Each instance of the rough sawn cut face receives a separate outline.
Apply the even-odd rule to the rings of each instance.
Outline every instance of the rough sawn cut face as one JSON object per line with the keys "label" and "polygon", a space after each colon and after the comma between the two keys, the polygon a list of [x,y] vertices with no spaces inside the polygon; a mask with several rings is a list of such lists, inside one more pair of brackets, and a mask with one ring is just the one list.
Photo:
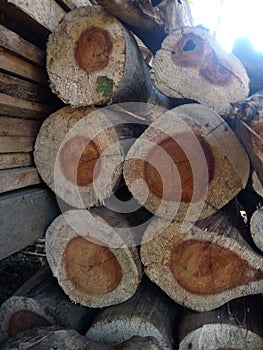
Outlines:
{"label": "rough sawn cut face", "polygon": [[241,63],[233,54],[225,52],[211,35],[204,29],[197,27],[192,28],[186,27],[178,30],[167,36],[163,42],[161,48],[157,53],[154,60],[152,74],[152,79],[155,86],[162,92],[170,97],[181,98],[189,98],[205,104],[212,108],[220,114],[224,114],[228,113],[231,107],[231,103],[239,101],[246,98],[249,92],[249,79],[245,70]]}

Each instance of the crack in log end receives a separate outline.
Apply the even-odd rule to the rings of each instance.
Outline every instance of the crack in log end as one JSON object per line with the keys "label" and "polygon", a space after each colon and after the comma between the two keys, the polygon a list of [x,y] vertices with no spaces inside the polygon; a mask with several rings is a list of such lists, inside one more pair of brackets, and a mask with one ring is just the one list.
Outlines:
{"label": "crack in log end", "polygon": [[174,46],[171,53],[171,57],[175,64],[184,67],[192,67],[192,68],[200,66],[203,59],[204,47],[204,42],[202,38],[192,33],[190,33],[183,36]]}
{"label": "crack in log end", "polygon": [[86,30],[80,35],[79,39],[76,44],[75,51],[75,59],[77,63],[80,68],[88,73],[95,72],[107,67],[112,52],[113,46],[113,40],[109,32],[99,27],[92,26]]}
{"label": "crack in log end", "polygon": [[63,261],[67,276],[73,286],[77,291],[87,295],[98,296],[107,294],[115,290],[121,282],[122,278],[122,270],[120,265],[113,253],[106,247],[92,242],[82,237],[77,236],[69,241],[64,252]]}
{"label": "crack in log end", "polygon": [[263,275],[262,271],[249,266],[248,262],[239,257],[236,253],[219,245],[210,242],[197,240],[188,240],[178,244],[175,240],[170,253],[170,269],[175,279],[185,290],[198,295],[210,295],[221,292],[262,279]]}
{"label": "crack in log end", "polygon": [[200,69],[200,72],[201,76],[211,83],[211,84],[220,86],[224,86],[228,85],[231,81],[233,75],[230,70],[222,65],[218,60],[214,52],[212,52],[208,55],[207,55]]}
{"label": "crack in log end", "polygon": [[20,310],[12,314],[9,320],[8,327],[7,331],[8,331],[9,336],[12,337],[23,331],[39,327],[46,327],[50,326],[50,324],[46,319],[39,315],[29,310],[23,309],[25,310]]}
{"label": "crack in log end", "polygon": [[89,186],[97,176],[100,170],[100,152],[95,139],[91,141],[82,136],[76,136],[69,140],[64,144],[59,153],[59,163],[63,173],[66,179],[70,181],[71,183],[80,187]]}
{"label": "crack in log end", "polygon": [[[159,198],[169,201],[186,202],[184,203],[196,202],[203,198],[206,194],[208,184],[213,177],[214,171],[214,157],[210,146],[204,138],[200,135],[185,132],[175,136],[166,138],[152,148],[144,162],[144,179],[148,185],[150,191]],[[184,150],[191,151],[191,159],[188,158]],[[201,147],[196,147],[197,140]],[[202,164],[202,159],[205,159],[205,164]],[[162,179],[160,173],[165,174]],[[160,148],[167,153],[161,152]]]}

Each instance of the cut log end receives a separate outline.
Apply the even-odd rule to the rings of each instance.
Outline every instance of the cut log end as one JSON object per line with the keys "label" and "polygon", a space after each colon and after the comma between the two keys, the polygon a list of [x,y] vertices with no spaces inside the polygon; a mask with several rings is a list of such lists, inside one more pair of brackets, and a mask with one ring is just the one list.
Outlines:
{"label": "cut log end", "polygon": [[77,237],[70,240],[67,245],[64,254],[64,262],[67,275],[73,286],[82,293],[85,293],[96,296],[100,295],[104,295],[115,290],[122,280],[122,269],[116,258],[110,250],[109,248],[95,244],[81,237]]}
{"label": "cut log end", "polygon": [[11,316],[9,320],[8,327],[7,331],[9,336],[12,337],[25,330],[26,330],[37,327],[45,327],[50,326],[50,323],[44,318],[30,310],[20,310],[11,315]]}
{"label": "cut log end", "polygon": [[[167,200],[182,201],[188,203],[202,199],[206,193],[207,187],[207,169],[209,180],[211,180],[214,170],[214,158],[210,146],[204,138],[200,135],[196,135],[193,138],[193,134],[182,133],[174,138],[168,137],[151,149],[146,159],[144,170],[144,179],[148,185],[151,192],[160,198]],[[200,167],[200,171],[194,177],[192,169],[191,161],[182,148],[183,140],[188,140],[188,144],[187,148],[192,150],[192,158],[198,157],[199,150],[196,150],[196,137],[206,158],[207,167]],[[165,179],[162,179],[156,168],[156,165],[165,175]],[[194,180],[198,184],[198,188],[195,188],[195,195],[193,199],[194,187]],[[162,150],[166,153],[167,157],[162,157]],[[165,185],[163,189],[163,184]]]}
{"label": "cut log end", "polygon": [[[73,184],[79,186],[87,186],[93,182],[97,175],[99,171],[99,163],[100,151],[96,142],[95,141],[91,141],[81,136],[76,136],[65,143],[62,148],[59,154],[61,167],[65,177]],[[79,157],[76,155],[80,155]]]}
{"label": "cut log end", "polygon": [[80,68],[88,73],[95,72],[107,67],[109,61],[113,46],[113,40],[109,32],[99,27],[92,26],[83,32],[80,36],[75,49],[75,59]]}
{"label": "cut log end", "polygon": [[251,282],[259,280],[263,278],[263,274],[260,270],[250,267],[247,261],[241,259],[238,255],[223,247],[209,242],[190,240],[179,243],[175,241],[171,250],[170,269],[174,277],[183,288],[191,293],[202,295],[207,295],[221,292]]}

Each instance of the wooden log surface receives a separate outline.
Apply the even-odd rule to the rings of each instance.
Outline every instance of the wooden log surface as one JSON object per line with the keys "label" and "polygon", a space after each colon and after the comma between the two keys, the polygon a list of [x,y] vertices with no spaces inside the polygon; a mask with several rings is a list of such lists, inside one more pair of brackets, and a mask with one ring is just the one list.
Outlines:
{"label": "wooden log surface", "polygon": [[56,279],[52,277],[52,273],[48,267],[45,267],[40,270],[20,287],[17,291],[2,304],[0,308],[0,328],[1,332],[7,332],[8,337],[12,337],[23,331],[33,328],[41,327],[45,326],[56,325],[67,328],[74,329],[84,335],[97,314],[99,310],[87,308],[75,303],[72,303],[69,298],[65,295],[57,283]]}
{"label": "wooden log surface", "polygon": [[189,3],[188,1],[175,1],[171,0],[165,1],[160,1],[156,3],[150,1],[146,1],[138,0],[140,1],[128,0],[122,1],[122,7],[117,0],[112,1],[102,0],[90,1],[96,3],[104,7],[108,12],[117,17],[127,25],[129,29],[133,31],[154,54],[159,49],[163,40],[168,34],[181,27],[186,26],[192,26],[192,18]]}
{"label": "wooden log surface", "polygon": [[54,106],[50,106],[40,103],[30,101],[2,93],[0,93],[0,114],[2,115],[15,117],[19,118],[30,119],[41,120],[48,116],[52,112],[56,109]]}
{"label": "wooden log surface", "polygon": [[5,49],[12,52],[18,56],[40,66],[45,67],[45,52],[41,49],[22,38],[21,36],[0,24],[0,46]]}
{"label": "wooden log surface", "polygon": [[0,136],[20,136],[35,137],[40,127],[40,122],[38,121],[30,120],[26,120],[18,118],[11,118],[3,116],[0,116]]}
{"label": "wooden log surface", "polygon": [[198,350],[203,349],[228,349],[251,350],[261,349],[263,346],[263,340],[262,317],[261,312],[263,305],[262,295],[257,295],[234,300],[215,310],[201,313],[199,313],[184,309],[180,320],[179,335],[180,341],[179,350],[187,350],[190,348]]}
{"label": "wooden log surface", "polygon": [[263,121],[263,117],[262,113],[263,109],[263,91],[260,91],[255,94],[251,96],[246,100],[233,105],[229,115],[232,120],[232,126],[248,153],[251,163],[253,169],[254,169],[261,184],[263,187]]}
{"label": "wooden log surface", "polygon": [[35,167],[22,167],[24,168],[20,168],[1,170],[0,173],[0,193],[2,193],[30,186],[40,184],[41,180]]}
{"label": "wooden log surface", "polygon": [[77,106],[101,105],[109,102],[134,101],[146,102],[151,92],[151,86],[148,68],[145,63],[142,55],[135,40],[116,18],[107,13],[99,6],[87,6],[72,11],[66,15],[49,38],[47,46],[47,68],[52,90],[66,103]]}
{"label": "wooden log surface", "polygon": [[252,186],[254,190],[259,196],[263,197],[263,186],[260,181],[258,177],[256,172],[254,170],[252,173]]}
{"label": "wooden log surface", "polygon": [[152,123],[149,127],[134,143],[126,156],[123,173],[126,184],[134,197],[153,214],[171,219],[192,221],[209,216],[225,205],[239,193],[246,185],[249,174],[249,163],[248,158],[241,144],[231,129],[220,116],[206,106],[197,104],[187,104],[173,109],[165,113]]}
{"label": "wooden log surface", "polygon": [[133,233],[124,220],[119,214],[115,214],[105,208],[94,208],[91,212],[84,210],[74,210],[68,211],[54,220],[46,232],[46,251],[49,264],[55,277],[57,278],[60,285],[72,301],[91,307],[102,307],[120,303],[128,299],[135,293],[141,278],[141,265],[136,247],[133,242]]}
{"label": "wooden log surface", "polygon": [[0,216],[0,224],[1,228],[0,235],[1,240],[0,255],[0,259],[4,259],[6,257],[32,243],[37,239],[43,237],[44,234],[47,227],[50,223],[59,213],[56,202],[52,194],[45,189],[37,188],[30,188],[0,195],[0,212],[5,214]]}
{"label": "wooden log surface", "polygon": [[70,329],[65,329],[60,327],[54,326],[48,327],[41,327],[36,329],[32,329],[21,333],[16,336],[17,337],[12,338],[3,345],[2,350],[20,349],[27,350],[48,350],[56,348],[56,349],[71,350],[113,350],[104,344],[100,344],[88,341],[87,338],[79,334],[76,330]]}
{"label": "wooden log surface", "polygon": [[26,152],[31,152],[33,149],[34,143],[34,139],[33,137],[21,136],[0,136],[1,148],[1,153]]}
{"label": "wooden log surface", "polygon": [[0,170],[14,168],[32,166],[33,164],[33,157],[32,153],[19,153],[15,152],[13,153],[0,153]]}
{"label": "wooden log surface", "polygon": [[229,112],[231,107],[231,103],[239,101],[246,98],[249,92],[249,80],[245,70],[241,63],[234,55],[224,52],[213,37],[205,30],[199,27],[185,27],[174,32],[165,38],[162,44],[162,48],[157,52],[154,60],[151,75],[153,82],[157,89],[168,96],[176,98],[189,98],[205,104],[212,108],[220,114],[225,114]]}
{"label": "wooden log surface", "polygon": [[57,0],[57,3],[64,9],[68,12],[68,11],[73,10],[82,6],[89,6],[93,4],[88,0]]}
{"label": "wooden log surface", "polygon": [[147,242],[141,246],[140,254],[146,274],[174,300],[185,307],[198,311],[205,311],[214,309],[230,300],[243,296],[260,293],[262,289],[263,277],[263,260],[262,256],[254,252],[243,237],[242,228],[237,227],[236,219],[232,212],[231,219],[224,213],[219,212],[203,220],[198,221],[189,228],[187,232],[182,229],[182,225],[175,222],[170,223],[160,218],[152,221],[147,228],[143,240]]}
{"label": "wooden log surface", "polygon": [[34,154],[34,159],[41,177],[52,190],[67,203],[79,208],[84,208],[99,205],[115,191],[120,184],[124,158],[130,146],[140,134],[144,131],[149,120],[155,114],[161,113],[165,110],[157,106],[152,106],[140,103],[138,119],[135,114],[131,115],[137,104],[127,105],[123,108],[111,106],[103,109],[96,109],[89,107],[76,108],[66,107],[57,111],[44,121],[36,140]]}
{"label": "wooden log surface", "polygon": [[263,208],[261,207],[262,208],[257,209],[253,214],[250,221],[250,229],[251,235],[255,244],[256,244],[259,249],[263,252]]}
{"label": "wooden log surface", "polygon": [[152,284],[149,280],[145,278],[136,294],[129,300],[124,303],[104,309],[96,318],[88,331],[86,335],[89,340],[102,342],[111,346],[127,340],[133,336],[148,337],[152,337],[156,339],[160,348],[164,350],[173,349],[176,341],[173,336],[176,332],[176,324],[178,320],[179,313],[177,305],[170,300],[161,290]]}

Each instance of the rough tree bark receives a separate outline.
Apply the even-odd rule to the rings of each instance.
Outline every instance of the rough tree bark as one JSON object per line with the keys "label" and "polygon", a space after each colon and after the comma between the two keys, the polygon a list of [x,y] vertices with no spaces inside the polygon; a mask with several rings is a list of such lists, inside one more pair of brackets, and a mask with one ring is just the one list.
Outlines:
{"label": "rough tree bark", "polygon": [[186,232],[182,229],[182,225],[175,222],[170,223],[161,218],[153,220],[146,230],[143,239],[146,243],[142,245],[140,251],[146,274],[168,294],[176,302],[188,308],[198,311],[213,310],[228,301],[239,297],[262,292],[263,282],[263,261],[262,256],[256,254],[243,238],[240,228],[236,228],[235,216],[228,217],[225,213],[218,212],[208,218],[198,221]]}
{"label": "rough tree bark", "polygon": [[146,102],[151,92],[151,85],[148,68],[134,38],[122,24],[117,19],[106,12],[99,6],[87,6],[72,11],[67,14],[49,37],[47,48],[47,68],[52,90],[66,103],[76,106],[103,105],[109,102],[136,101]]}
{"label": "rough tree bark", "polygon": [[138,254],[137,249],[133,244],[133,234],[121,215],[110,211],[105,208],[95,208],[90,212],[83,210],[71,210],[56,218],[49,227],[46,234],[46,251],[48,261],[54,275],[58,280],[58,282],[70,299],[83,305],[93,307],[101,307],[120,303],[128,299],[135,293],[141,278],[141,265]]}
{"label": "rough tree bark", "polygon": [[187,0],[180,1],[176,0],[166,0],[154,2],[149,0],[141,0],[137,1],[133,0],[127,0],[123,1],[115,0],[111,1],[103,0],[97,0],[94,2],[104,7],[108,12],[117,17],[127,25],[129,29],[133,31],[145,44],[154,54],[159,49],[163,40],[168,34],[181,27],[186,26],[192,26],[192,18],[189,3]]}
{"label": "rough tree bark", "polygon": [[178,306],[169,299],[158,287],[153,285],[148,279],[144,278],[140,287],[134,296],[129,300],[122,304],[111,307],[103,310],[94,321],[92,325],[86,334],[87,338],[92,341],[96,340],[112,346],[121,342],[125,341],[133,336],[147,337],[149,336],[156,339],[160,348],[164,350],[173,349],[175,342],[174,336],[179,314]]}
{"label": "rough tree bark", "polygon": [[246,185],[249,174],[249,163],[248,158],[242,146],[233,132],[223,119],[212,110],[205,106],[197,104],[189,104],[174,108],[161,116],[154,122],[150,126],[134,143],[127,154],[124,166],[124,178],[129,189],[136,199],[150,211],[156,215],[170,219],[183,220],[187,214],[186,220],[192,221],[209,216],[229,202]]}
{"label": "rough tree bark", "polygon": [[245,70],[240,61],[233,55],[222,50],[216,41],[207,30],[197,27],[185,27],[172,33],[163,41],[161,49],[156,53],[151,74],[153,82],[157,89],[168,96],[176,98],[189,98],[205,104],[214,109],[220,114],[225,114],[229,112],[232,102],[236,102],[246,98],[249,92],[249,80]]}
{"label": "rough tree bark", "polygon": [[250,350],[263,349],[262,311],[263,303],[262,294],[255,296],[251,296],[234,300],[219,308],[213,311],[199,313],[184,309],[182,317],[180,321],[179,336],[181,342],[179,346],[179,350],[187,350],[192,349],[199,350],[204,349],[208,350],[213,349],[227,349]]}

